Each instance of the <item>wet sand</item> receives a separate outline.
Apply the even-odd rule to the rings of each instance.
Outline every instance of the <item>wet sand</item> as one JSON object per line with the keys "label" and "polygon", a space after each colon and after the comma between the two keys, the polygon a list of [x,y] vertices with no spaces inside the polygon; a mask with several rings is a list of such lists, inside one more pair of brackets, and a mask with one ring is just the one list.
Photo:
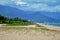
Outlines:
{"label": "wet sand", "polygon": [[60,26],[57,26],[47,25],[40,23],[36,23],[39,25],[46,27],[47,29],[56,30],[60,31]]}

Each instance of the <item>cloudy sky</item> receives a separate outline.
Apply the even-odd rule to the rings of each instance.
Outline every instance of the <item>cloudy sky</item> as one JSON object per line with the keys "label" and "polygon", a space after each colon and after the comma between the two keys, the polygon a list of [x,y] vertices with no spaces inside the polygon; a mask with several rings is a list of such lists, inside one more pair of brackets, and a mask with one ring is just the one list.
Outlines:
{"label": "cloudy sky", "polygon": [[42,11],[55,12],[60,12],[60,0],[0,0],[0,5],[10,6],[18,8],[25,11]]}

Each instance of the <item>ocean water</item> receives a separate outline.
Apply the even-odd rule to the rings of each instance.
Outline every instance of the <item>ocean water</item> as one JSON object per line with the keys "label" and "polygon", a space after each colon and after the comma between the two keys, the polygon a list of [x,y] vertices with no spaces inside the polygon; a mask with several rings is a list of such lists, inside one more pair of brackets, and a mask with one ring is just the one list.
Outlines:
{"label": "ocean water", "polygon": [[60,23],[45,23],[48,25],[56,26],[60,27]]}
{"label": "ocean water", "polygon": [[55,26],[60,27],[60,23],[37,23],[37,24],[41,25],[40,24],[44,25]]}
{"label": "ocean water", "polygon": [[56,24],[50,24],[48,25],[59,26],[60,28],[60,23]]}

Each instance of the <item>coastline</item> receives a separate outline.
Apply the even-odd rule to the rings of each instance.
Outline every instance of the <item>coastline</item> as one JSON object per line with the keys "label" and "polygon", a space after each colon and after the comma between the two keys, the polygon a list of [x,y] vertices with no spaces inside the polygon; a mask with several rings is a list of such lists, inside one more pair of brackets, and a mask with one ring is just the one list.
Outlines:
{"label": "coastline", "polygon": [[50,25],[46,25],[42,23],[36,23],[36,24],[46,27],[47,29],[56,30],[60,31],[60,26],[56,26]]}

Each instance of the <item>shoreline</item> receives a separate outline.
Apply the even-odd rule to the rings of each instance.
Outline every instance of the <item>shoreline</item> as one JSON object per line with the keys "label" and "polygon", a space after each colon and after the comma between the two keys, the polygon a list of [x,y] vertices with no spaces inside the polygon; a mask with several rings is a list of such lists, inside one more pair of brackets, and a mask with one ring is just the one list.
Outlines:
{"label": "shoreline", "polygon": [[50,25],[46,25],[42,23],[36,23],[36,24],[46,27],[47,29],[56,30],[60,31],[60,26],[56,26]]}

